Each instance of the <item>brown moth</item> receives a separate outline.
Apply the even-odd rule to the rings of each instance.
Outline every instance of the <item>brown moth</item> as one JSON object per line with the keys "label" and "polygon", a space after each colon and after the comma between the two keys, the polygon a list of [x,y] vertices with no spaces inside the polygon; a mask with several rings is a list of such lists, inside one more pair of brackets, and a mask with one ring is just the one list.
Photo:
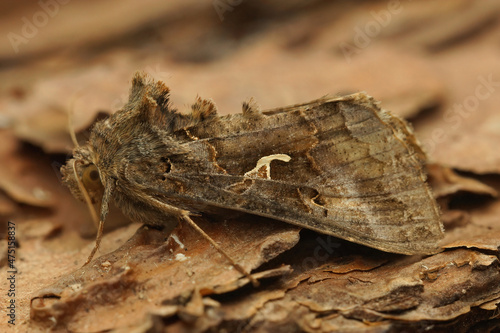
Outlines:
{"label": "brown moth", "polygon": [[389,252],[405,254],[428,254],[434,252],[443,234],[439,211],[426,180],[425,155],[407,124],[402,120],[379,108],[376,101],[362,92],[341,97],[325,97],[308,103],[262,111],[251,101],[243,104],[243,113],[224,116],[217,116],[215,105],[211,101],[198,98],[190,114],[179,114],[169,104],[169,89],[161,82],[154,82],[137,73],[134,78],[128,103],[110,117],[95,124],[86,145],[74,149],[73,156],[62,169],[65,183],[77,198],[89,197],[92,202],[101,202],[100,236],[110,200],[133,220],[150,225],[164,225],[167,216],[175,216],[191,223],[188,215],[229,211],[237,211],[271,218]]}

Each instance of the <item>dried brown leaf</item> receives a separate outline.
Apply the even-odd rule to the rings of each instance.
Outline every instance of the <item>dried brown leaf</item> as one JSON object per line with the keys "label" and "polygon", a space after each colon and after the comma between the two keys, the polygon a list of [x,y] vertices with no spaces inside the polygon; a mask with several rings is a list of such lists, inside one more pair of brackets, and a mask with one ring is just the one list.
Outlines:
{"label": "dried brown leaf", "polygon": [[[142,321],[148,312],[153,312],[165,305],[180,305],[178,312],[189,322],[204,314],[199,296],[219,292],[225,292],[244,285],[234,285],[240,274],[229,266],[225,259],[193,230],[187,226],[175,230],[166,243],[166,235],[160,231],[144,227],[139,230],[132,239],[112,253],[104,255],[90,264],[68,275],[53,285],[38,292],[38,296],[33,299],[31,314],[32,318],[41,325],[47,325],[54,317],[58,327],[99,329],[116,327],[117,315],[121,317],[125,314],[125,319],[121,319],[119,327],[125,327]],[[298,240],[298,229],[278,222],[269,223],[266,219],[253,218],[242,221],[234,220],[210,222],[199,220],[201,226],[212,237],[239,263],[247,269],[255,268],[294,245]],[[274,272],[264,273],[263,277],[288,273],[289,269],[282,269]],[[105,236],[103,243],[107,241]]]}
{"label": "dried brown leaf", "polygon": [[440,197],[449,196],[457,193],[458,192],[466,192],[481,195],[488,195],[494,197],[498,197],[498,192],[493,188],[476,179],[459,175],[453,170],[451,168],[433,163],[427,165],[429,174],[429,181],[433,189],[435,197]]}

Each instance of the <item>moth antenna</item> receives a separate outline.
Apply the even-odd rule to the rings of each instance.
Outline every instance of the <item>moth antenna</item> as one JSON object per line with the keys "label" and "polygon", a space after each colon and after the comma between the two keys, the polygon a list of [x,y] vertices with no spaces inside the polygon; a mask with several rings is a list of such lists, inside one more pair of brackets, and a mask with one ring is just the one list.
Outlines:
{"label": "moth antenna", "polygon": [[254,287],[258,287],[260,285],[259,281],[252,277],[249,272],[248,272],[242,267],[235,262],[216,242],[207,234],[186,214],[181,217],[198,232],[207,240],[208,240],[213,247],[218,251],[230,262],[233,267],[242,274],[249,279]]}
{"label": "moth antenna", "polygon": [[68,128],[71,139],[74,145],[74,147],[79,147],[78,141],[77,140],[76,135],[73,124],[74,106],[76,100],[76,96],[74,99],[72,99],[68,113]]}
{"label": "moth antenna", "polygon": [[74,174],[76,180],[81,193],[83,194],[86,203],[91,214],[92,219],[97,229],[96,244],[93,249],[87,260],[83,266],[87,265],[92,259],[96,252],[99,247],[102,238],[104,223],[101,218],[99,219],[96,211],[92,203],[89,195],[76,171],[76,166],[77,160],[74,160],[72,166]]}
{"label": "moth antenna", "polygon": [[76,171],[76,166],[77,160],[73,160],[73,162],[72,166],[74,175],[81,193],[83,194],[86,203],[88,207],[91,214],[91,216],[96,227],[98,227],[99,221],[97,213],[93,205],[89,195]]}

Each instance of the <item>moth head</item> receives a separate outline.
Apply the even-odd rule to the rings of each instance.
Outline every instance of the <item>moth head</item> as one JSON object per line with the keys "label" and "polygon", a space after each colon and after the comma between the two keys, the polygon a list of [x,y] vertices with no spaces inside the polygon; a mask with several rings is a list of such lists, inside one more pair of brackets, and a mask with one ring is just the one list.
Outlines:
{"label": "moth head", "polygon": [[103,180],[98,166],[94,163],[91,152],[87,146],[74,148],[73,158],[67,161],[67,162],[61,169],[63,183],[67,186],[76,198],[82,201],[86,201],[86,195],[93,204],[100,202],[104,191]]}
{"label": "moth head", "polygon": [[[89,263],[97,250],[102,236],[104,224],[108,211],[109,200],[114,187],[112,182],[106,182],[98,166],[89,146],[77,146],[73,152],[73,158],[69,160],[61,169],[63,177],[63,183],[68,186],[74,196],[87,204],[91,215],[97,229],[96,244],[85,264]],[[99,217],[93,204],[100,202],[100,215]]]}
{"label": "moth head", "polygon": [[[92,150],[90,145],[80,146],[77,140],[75,131],[72,125],[72,113],[70,110],[68,117],[69,132],[74,145],[73,156],[61,169],[63,183],[68,186],[73,195],[87,204],[89,211],[97,229],[96,244],[88,258],[85,265],[91,261],[97,250],[103,234],[104,222],[107,215],[109,202],[114,186],[112,182],[106,182],[101,171],[98,166],[97,162],[97,156]],[[93,204],[97,203],[101,200],[100,211],[100,217],[98,216]]]}

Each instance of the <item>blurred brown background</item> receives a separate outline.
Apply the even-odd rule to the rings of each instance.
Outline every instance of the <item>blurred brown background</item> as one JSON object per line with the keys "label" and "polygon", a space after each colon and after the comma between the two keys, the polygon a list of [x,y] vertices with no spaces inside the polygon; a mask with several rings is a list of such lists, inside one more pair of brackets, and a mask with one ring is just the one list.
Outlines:
{"label": "blurred brown background", "polygon": [[[444,212],[451,207],[457,215],[448,218],[471,220],[482,228],[462,230],[469,236],[500,228],[500,206],[494,198],[500,185],[500,2],[494,0],[478,1],[456,0],[345,1],[299,0],[281,1],[241,0],[115,1],[42,0],[0,3],[0,163],[0,214],[3,232],[6,220],[16,220],[26,256],[26,276],[37,282],[19,281],[24,298],[18,314],[22,320],[29,320],[29,294],[76,268],[65,265],[75,252],[92,242],[80,237],[92,233],[89,216],[84,205],[77,203],[60,183],[58,169],[71,151],[72,145],[68,132],[68,111],[73,110],[75,131],[84,131],[99,115],[113,113],[126,102],[131,79],[135,71],[144,71],[168,84],[175,107],[185,111],[197,96],[214,99],[220,114],[240,112],[243,101],[253,96],[263,109],[308,101],[329,94],[365,91],[380,101],[383,107],[411,121],[432,162],[441,167],[450,167],[471,178],[470,182],[447,178],[448,186],[442,194],[471,191],[477,196],[448,200]],[[45,264],[52,268],[44,276],[35,272]],[[449,241],[460,239],[457,233]],[[59,265],[52,260],[58,255]]]}

